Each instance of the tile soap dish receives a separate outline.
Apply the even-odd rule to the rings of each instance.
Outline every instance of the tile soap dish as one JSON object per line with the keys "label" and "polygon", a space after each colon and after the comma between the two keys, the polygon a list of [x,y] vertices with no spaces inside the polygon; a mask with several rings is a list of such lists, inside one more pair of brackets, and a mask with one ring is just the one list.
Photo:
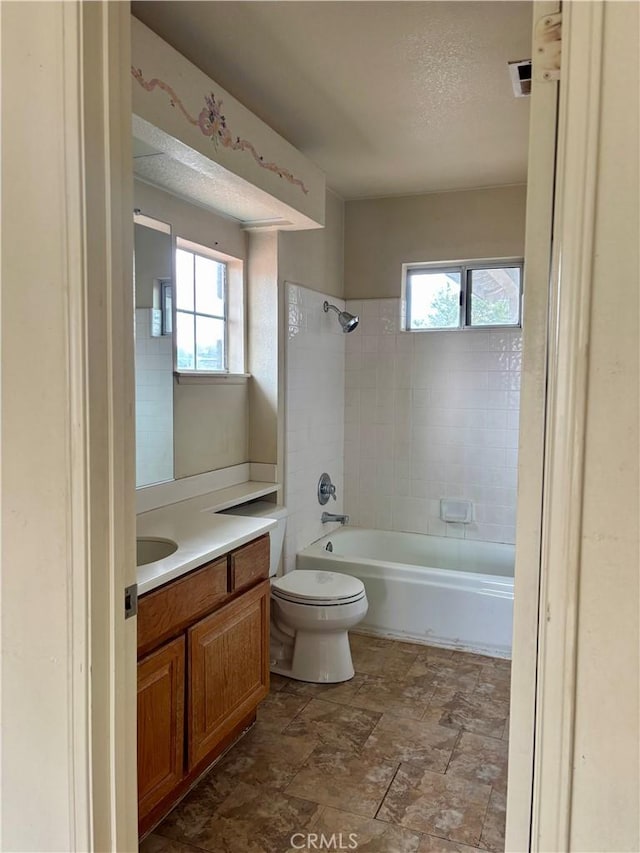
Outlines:
{"label": "tile soap dish", "polygon": [[440,500],[440,519],[445,522],[466,523],[471,523],[473,520],[473,502],[468,500],[450,499],[444,498]]}

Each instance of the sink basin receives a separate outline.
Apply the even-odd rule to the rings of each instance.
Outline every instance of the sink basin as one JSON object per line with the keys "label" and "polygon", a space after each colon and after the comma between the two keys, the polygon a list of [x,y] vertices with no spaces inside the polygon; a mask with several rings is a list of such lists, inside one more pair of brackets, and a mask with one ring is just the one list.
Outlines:
{"label": "sink basin", "polygon": [[177,550],[178,546],[174,541],[166,539],[147,537],[137,537],[137,566],[139,567],[165,558],[171,555]]}

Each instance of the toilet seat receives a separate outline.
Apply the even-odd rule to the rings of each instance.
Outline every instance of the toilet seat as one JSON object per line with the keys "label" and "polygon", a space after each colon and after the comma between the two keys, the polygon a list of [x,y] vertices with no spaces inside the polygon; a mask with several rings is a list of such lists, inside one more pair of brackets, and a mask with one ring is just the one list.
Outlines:
{"label": "toilet seat", "polygon": [[363,582],[351,576],[333,572],[302,570],[295,570],[282,577],[272,581],[272,595],[279,599],[306,606],[322,606],[343,605],[357,602],[363,599],[365,595],[365,588]]}

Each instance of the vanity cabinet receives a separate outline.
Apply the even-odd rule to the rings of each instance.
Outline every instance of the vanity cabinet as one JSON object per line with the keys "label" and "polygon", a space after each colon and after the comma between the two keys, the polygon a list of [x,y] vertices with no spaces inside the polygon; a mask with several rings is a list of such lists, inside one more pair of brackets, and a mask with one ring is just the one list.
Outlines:
{"label": "vanity cabinet", "polygon": [[189,769],[198,765],[230,731],[256,707],[268,689],[269,669],[268,645],[269,639],[269,582],[265,581],[207,618],[200,621],[188,631],[188,655],[190,678],[188,693],[190,709],[188,739]]}
{"label": "vanity cabinet", "polygon": [[269,691],[269,538],[268,534],[141,597],[138,612],[138,774],[139,831],[142,835],[163,817],[207,768],[254,721],[257,705]]}
{"label": "vanity cabinet", "polygon": [[185,672],[185,637],[180,637],[166,644],[138,664],[137,710],[138,728],[138,793],[140,814],[145,814],[173,790],[183,777]]}

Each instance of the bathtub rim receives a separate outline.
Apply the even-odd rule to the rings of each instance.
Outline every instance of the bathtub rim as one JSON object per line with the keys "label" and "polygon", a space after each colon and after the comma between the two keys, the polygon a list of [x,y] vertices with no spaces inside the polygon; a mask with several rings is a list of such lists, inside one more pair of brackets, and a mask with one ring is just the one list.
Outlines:
{"label": "bathtub rim", "polygon": [[[369,557],[345,556],[326,550],[322,543],[327,542],[341,533],[339,529],[316,540],[304,548],[296,552],[296,568],[307,569],[298,565],[299,558],[314,557],[319,560],[339,562],[341,565],[348,564],[375,569],[385,567],[392,568],[395,577],[399,578],[404,573],[414,572],[419,574],[431,573],[446,586],[462,586],[465,582],[468,587],[476,587],[481,582],[492,583],[499,587],[509,588],[513,598],[514,574],[506,576],[481,572],[466,571],[462,569],[446,569],[433,566],[424,566],[413,563],[407,563],[388,560],[377,560]],[[353,530],[360,531],[391,532],[402,535],[403,531],[379,531],[372,528],[354,528]],[[507,543],[486,543],[492,545],[513,549],[515,559],[515,547]],[[430,537],[446,541],[447,537],[433,536],[429,534],[411,534],[410,535]],[[457,579],[459,583],[453,583],[453,579]],[[423,582],[427,583],[426,576]]]}

